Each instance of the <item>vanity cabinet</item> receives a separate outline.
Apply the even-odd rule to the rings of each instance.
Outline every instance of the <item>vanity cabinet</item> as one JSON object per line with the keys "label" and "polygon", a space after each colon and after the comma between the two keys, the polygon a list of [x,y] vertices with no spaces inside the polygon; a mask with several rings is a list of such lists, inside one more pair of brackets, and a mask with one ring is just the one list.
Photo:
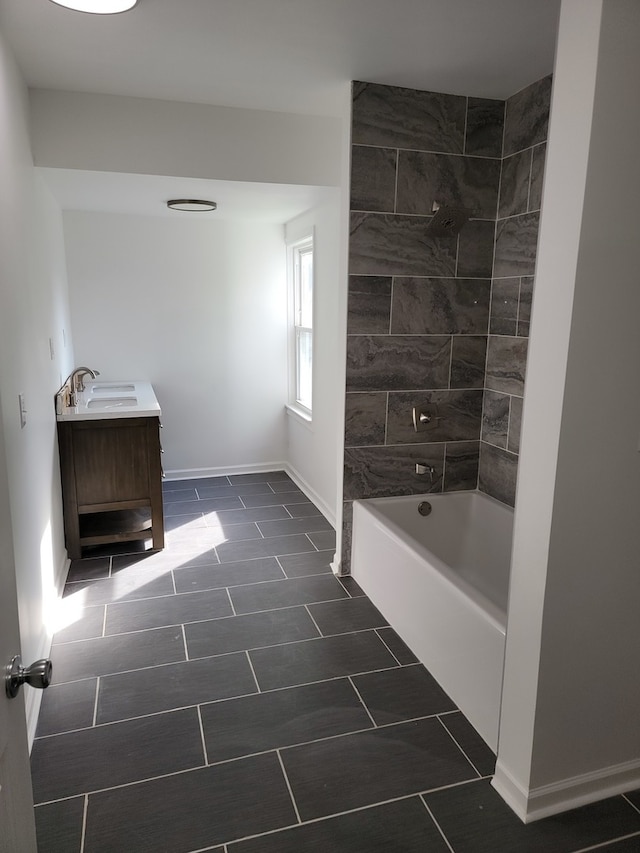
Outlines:
{"label": "vanity cabinet", "polygon": [[83,547],[127,541],[151,539],[154,551],[164,547],[160,423],[158,417],[124,417],[120,418],[58,421],[58,434],[61,468],[66,546],[71,559],[81,558]]}

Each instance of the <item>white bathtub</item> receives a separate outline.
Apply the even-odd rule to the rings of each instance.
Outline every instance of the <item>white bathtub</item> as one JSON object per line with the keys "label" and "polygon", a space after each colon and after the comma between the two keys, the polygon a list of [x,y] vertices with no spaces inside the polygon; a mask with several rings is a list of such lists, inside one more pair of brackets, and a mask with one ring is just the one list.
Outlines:
{"label": "white bathtub", "polygon": [[[354,501],[352,564],[352,574],[392,626],[432,674],[493,750],[497,750],[498,727],[505,643],[506,616],[513,516],[510,508],[479,492],[456,493],[373,499]],[[417,512],[420,501],[429,501],[432,513],[425,517]]]}

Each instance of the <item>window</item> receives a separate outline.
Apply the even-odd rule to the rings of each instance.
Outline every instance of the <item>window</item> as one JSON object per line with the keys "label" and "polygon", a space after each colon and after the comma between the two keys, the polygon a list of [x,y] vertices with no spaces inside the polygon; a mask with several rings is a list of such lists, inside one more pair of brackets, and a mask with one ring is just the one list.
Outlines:
{"label": "window", "polygon": [[314,278],[313,249],[313,237],[311,236],[289,246],[289,269],[291,324],[290,333],[290,381],[289,404],[307,417],[311,416],[312,406],[313,317],[313,282]]}

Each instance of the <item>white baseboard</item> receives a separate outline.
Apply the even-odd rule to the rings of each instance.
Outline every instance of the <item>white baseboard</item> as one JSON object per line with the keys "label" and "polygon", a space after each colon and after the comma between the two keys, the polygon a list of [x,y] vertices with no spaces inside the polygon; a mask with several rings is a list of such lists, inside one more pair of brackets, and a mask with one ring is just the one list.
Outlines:
{"label": "white baseboard", "polygon": [[640,785],[640,759],[605,768],[601,770],[565,779],[552,784],[526,790],[511,776],[498,759],[492,785],[509,806],[524,823],[528,823],[604,799],[637,789]]}
{"label": "white baseboard", "polygon": [[294,482],[317,507],[321,511],[323,515],[335,529],[336,522],[335,513],[322,498],[301,476],[291,465],[285,463],[282,468],[291,478]]}

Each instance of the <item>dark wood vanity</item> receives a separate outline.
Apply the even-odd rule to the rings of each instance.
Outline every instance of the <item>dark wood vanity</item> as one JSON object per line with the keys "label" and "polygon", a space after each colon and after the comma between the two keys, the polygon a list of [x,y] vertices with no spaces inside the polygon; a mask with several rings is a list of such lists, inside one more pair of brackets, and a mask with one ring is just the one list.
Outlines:
{"label": "dark wood vanity", "polygon": [[120,542],[151,539],[153,550],[164,548],[160,424],[159,417],[124,417],[120,418],[58,421],[58,435],[61,469],[66,546],[71,559],[80,559],[84,547]]}

